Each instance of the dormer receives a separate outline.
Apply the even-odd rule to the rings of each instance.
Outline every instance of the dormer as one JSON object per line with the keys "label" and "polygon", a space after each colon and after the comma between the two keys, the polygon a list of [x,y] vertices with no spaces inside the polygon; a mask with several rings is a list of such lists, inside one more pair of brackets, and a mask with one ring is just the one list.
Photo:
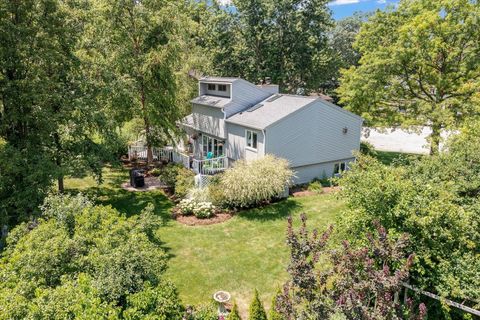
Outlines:
{"label": "dormer", "polygon": [[222,97],[231,99],[232,89],[232,82],[224,78],[205,78],[200,81],[199,86],[199,97],[204,95]]}

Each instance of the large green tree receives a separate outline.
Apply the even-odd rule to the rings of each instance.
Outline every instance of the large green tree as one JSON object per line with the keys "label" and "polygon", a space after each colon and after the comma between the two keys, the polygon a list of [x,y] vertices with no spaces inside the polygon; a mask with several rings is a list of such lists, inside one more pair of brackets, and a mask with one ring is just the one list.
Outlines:
{"label": "large green tree", "polygon": [[101,107],[95,104],[96,94],[95,84],[89,77],[88,69],[83,63],[82,56],[79,52],[81,44],[80,38],[84,29],[87,3],[80,1],[46,0],[30,0],[22,1],[6,0],[0,2],[0,138],[5,141],[0,150],[0,211],[3,223],[15,223],[35,212],[54,179],[58,179],[59,190],[63,192],[63,176],[68,173],[92,170],[98,174],[105,151],[102,147],[99,133],[109,131]]}
{"label": "large green tree", "polygon": [[417,125],[432,127],[430,138],[432,154],[438,151],[442,129],[454,129],[470,116],[480,112],[480,106],[472,102],[475,95],[479,94],[480,61],[479,57],[480,49],[480,5],[479,1],[461,0],[422,0],[416,1],[402,0],[396,9],[385,12],[378,12],[364,24],[354,46],[361,55],[360,64],[344,71],[338,91],[342,103],[350,110],[364,117],[367,125],[406,126]]}
{"label": "large green tree", "polygon": [[42,208],[42,216],[37,220],[21,224],[11,231],[7,239],[7,246],[0,260],[0,319],[143,319],[147,318],[164,319],[182,319],[183,309],[174,286],[162,278],[167,258],[155,233],[161,223],[153,213],[153,206],[147,207],[141,214],[127,218],[111,207],[95,206],[87,198],[80,196],[49,196]]}
{"label": "large green tree", "polygon": [[89,35],[97,49],[98,58],[103,61],[99,62],[108,72],[110,90],[109,105],[113,113],[119,120],[142,119],[148,148],[148,162],[152,161],[152,147],[170,140],[176,129],[176,122],[182,114],[181,103],[184,75],[188,73],[184,70],[188,63],[190,54],[196,51],[190,47],[196,43],[189,41],[189,27],[194,28],[188,15],[189,4],[183,1],[151,0],[136,1],[124,0],[93,0],[94,14]]}
{"label": "large green tree", "polygon": [[[268,77],[275,83],[279,84],[281,92],[300,92],[319,91],[334,73],[333,55],[329,49],[328,42],[328,30],[333,26],[326,0],[281,0],[277,1],[269,0],[262,1],[256,0],[234,0],[231,7],[210,10],[212,17],[204,22],[210,25],[205,28],[213,32],[204,34],[205,42],[205,49],[213,61],[212,68],[214,73],[224,76],[238,76],[255,83]],[[214,3],[211,7],[218,8]]]}

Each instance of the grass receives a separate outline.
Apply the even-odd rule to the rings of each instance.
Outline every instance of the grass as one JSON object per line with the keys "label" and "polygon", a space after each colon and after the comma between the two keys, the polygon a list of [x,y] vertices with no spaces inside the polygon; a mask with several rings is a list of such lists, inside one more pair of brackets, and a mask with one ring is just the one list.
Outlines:
{"label": "grass", "polygon": [[382,163],[386,165],[390,165],[396,162],[402,161],[407,163],[412,161],[418,159],[424,155],[416,154],[402,153],[398,152],[380,151],[376,151],[377,153],[376,158]]}
{"label": "grass", "polygon": [[305,212],[309,219],[308,226],[323,230],[334,221],[344,207],[343,203],[330,194],[299,198],[291,198],[263,208],[246,211],[221,224],[195,227],[182,225],[169,218],[169,210],[173,205],[162,191],[142,192],[129,192],[118,187],[129,178],[127,172],[119,169],[107,169],[104,174],[105,180],[100,186],[91,178],[77,179],[67,179],[66,186],[70,192],[84,192],[101,204],[111,205],[128,216],[139,213],[149,202],[154,204],[156,213],[164,219],[164,225],[158,232],[170,257],[169,266],[166,276],[177,285],[182,300],[187,304],[197,304],[207,302],[217,290],[228,290],[239,305],[241,313],[245,314],[255,288],[259,290],[264,303],[268,307],[273,296],[286,277],[286,269],[289,257],[285,243],[286,219],[289,215],[293,215],[298,223],[300,213]]}

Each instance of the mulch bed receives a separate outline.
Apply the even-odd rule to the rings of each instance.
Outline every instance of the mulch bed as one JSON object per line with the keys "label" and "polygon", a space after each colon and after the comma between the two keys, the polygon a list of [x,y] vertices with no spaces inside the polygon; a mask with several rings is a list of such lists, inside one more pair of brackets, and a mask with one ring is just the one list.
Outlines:
{"label": "mulch bed", "polygon": [[192,215],[190,216],[176,215],[175,219],[178,222],[188,226],[198,226],[211,225],[225,222],[233,217],[233,215],[229,213],[217,213],[219,214],[215,214],[213,217],[206,219],[199,219]]}

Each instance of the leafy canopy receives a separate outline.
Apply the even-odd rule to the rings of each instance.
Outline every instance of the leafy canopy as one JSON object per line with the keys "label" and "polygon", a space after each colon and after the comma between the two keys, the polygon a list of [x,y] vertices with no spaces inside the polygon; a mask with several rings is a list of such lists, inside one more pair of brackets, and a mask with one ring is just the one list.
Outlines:
{"label": "leafy canopy", "polygon": [[358,66],[353,66],[343,72],[338,93],[341,97],[340,101],[350,110],[362,116],[366,121],[366,125],[389,126],[431,125],[433,130],[430,140],[432,153],[437,152],[440,139],[440,132],[442,128],[454,129],[471,116],[480,112],[478,101],[479,91],[480,60],[478,56],[480,48],[480,19],[480,5],[478,1],[462,0],[422,0],[416,1],[402,0],[396,9],[385,12],[378,12],[363,25],[355,43],[355,47],[361,56]]}

